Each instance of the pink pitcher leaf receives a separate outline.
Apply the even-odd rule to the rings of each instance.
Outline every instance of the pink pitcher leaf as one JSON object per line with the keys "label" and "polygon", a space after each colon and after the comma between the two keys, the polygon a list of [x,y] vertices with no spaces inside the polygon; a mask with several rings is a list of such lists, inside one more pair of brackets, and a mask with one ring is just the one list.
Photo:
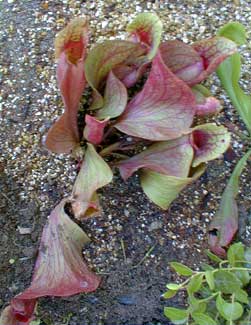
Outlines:
{"label": "pink pitcher leaf", "polygon": [[[65,111],[62,118],[57,121],[57,125],[52,127],[47,136],[46,145],[48,149],[58,153],[68,153],[79,141],[79,134],[77,122],[77,116],[79,107],[79,103],[84,89],[86,85],[86,81],[84,71],[84,60],[86,52],[86,48],[88,41],[88,26],[86,18],[76,18],[69,23],[66,28],[61,31],[56,38],[55,43],[55,55],[58,60],[57,71],[57,77],[58,83],[65,108]],[[76,141],[70,147],[69,142],[73,142],[72,140]],[[66,144],[62,141],[65,136]]]}
{"label": "pink pitcher leaf", "polygon": [[[106,185],[111,182],[113,175],[111,170],[108,165],[95,150],[92,144],[88,143],[83,162],[79,173],[75,182],[72,194],[72,208],[76,217],[81,218],[85,217],[85,213],[86,213],[90,203],[95,203],[96,199],[92,199],[98,189]],[[83,210],[80,209],[82,203]]]}
{"label": "pink pitcher leaf", "polygon": [[171,70],[174,73],[180,78],[190,85],[194,85],[199,83],[208,77],[213,72],[216,70],[217,66],[229,56],[236,52],[236,44],[230,40],[223,37],[215,37],[198,42],[197,42],[190,46],[178,40],[171,41],[167,41],[161,44],[160,49],[161,54],[165,63]]}
{"label": "pink pitcher leaf", "polygon": [[103,138],[104,130],[107,125],[109,121],[109,118],[104,119],[106,120],[101,121],[90,115],[86,114],[85,117],[85,122],[86,124],[84,130],[84,138],[91,143],[97,145],[101,143]]}
{"label": "pink pitcher leaf", "polygon": [[100,214],[101,208],[98,197],[97,193],[95,192],[93,196],[90,200],[90,202],[85,202],[78,200],[73,200],[72,203],[72,210],[73,208],[75,218],[78,219],[94,217]]}
{"label": "pink pitcher leaf", "polygon": [[89,242],[89,239],[83,231],[64,211],[65,203],[69,201],[68,199],[63,199],[52,212],[46,225],[43,231],[38,255],[31,284],[25,291],[18,295],[11,301],[11,305],[4,310],[1,316],[1,325],[28,325],[32,319],[37,298],[44,296],[68,296],[83,292],[87,293],[96,290],[100,282],[100,278],[90,271],[83,260],[82,251],[84,245]]}
{"label": "pink pitcher leaf", "polygon": [[88,83],[92,88],[94,92],[94,100],[92,104],[91,109],[97,109],[103,107],[104,103],[103,101],[103,97],[100,92],[103,86],[105,79],[108,75],[111,70],[118,66],[123,64],[128,65],[137,63],[139,58],[145,53],[145,49],[139,44],[128,41],[118,40],[109,40],[97,45],[89,52],[85,62],[85,70],[86,78]]}
{"label": "pink pitcher leaf", "polygon": [[71,132],[74,132],[75,136],[79,138],[78,128],[77,123],[77,117],[79,106],[80,100],[84,89],[86,85],[86,82],[84,72],[83,58],[79,60],[76,64],[69,63],[66,58],[67,58],[65,53],[62,53],[59,59],[57,69],[57,74],[58,82],[60,90],[63,100],[65,108],[65,113],[70,122]]}
{"label": "pink pitcher leaf", "polygon": [[123,65],[119,66],[114,69],[113,70],[114,73],[121,82],[128,88],[133,87],[145,73],[149,65],[149,62],[145,63],[132,65]]}
{"label": "pink pitcher leaf", "polygon": [[195,98],[190,88],[181,80],[176,77],[166,66],[162,60],[161,55],[156,55],[153,61],[151,71],[142,91],[135,96],[129,103],[125,111],[118,120],[115,126],[117,129],[129,135],[146,139],[157,141],[169,140],[177,138],[188,131],[193,120],[195,109]]}
{"label": "pink pitcher leaf", "polygon": [[58,83],[65,106],[66,112],[70,115],[68,116],[72,121],[73,126],[77,136],[78,134],[76,115],[78,110],[79,102],[86,84],[84,72],[84,61],[86,54],[86,48],[88,44],[88,25],[87,20],[84,16],[83,18],[74,18],[57,36],[55,42],[55,50],[56,58],[58,58],[57,75]]}
{"label": "pink pitcher leaf", "polygon": [[231,243],[238,229],[238,208],[236,202],[229,201],[227,204],[231,210],[229,210],[230,214],[226,215],[221,213],[223,212],[219,210],[219,217],[215,214],[213,221],[210,225],[209,232],[209,246],[211,251],[217,255],[222,257],[226,256],[226,249]]}
{"label": "pink pitcher leaf", "polygon": [[156,14],[148,13],[141,13],[127,26],[127,30],[135,39],[137,41],[147,44],[150,48],[146,57],[148,60],[152,60],[157,53],[160,42],[162,31],[162,27],[163,29],[162,23],[159,18]]}
{"label": "pink pitcher leaf", "polygon": [[59,203],[51,214],[43,232],[31,286],[22,293],[15,297],[20,300],[29,299],[33,299],[44,296],[68,296],[83,292],[90,292],[96,290],[100,281],[99,277],[89,270],[83,260],[82,253],[83,246],[90,241],[89,239],[79,226],[65,213],[64,209],[67,198]]}
{"label": "pink pitcher leaf", "polygon": [[64,113],[52,126],[49,130],[46,137],[45,142],[46,147],[51,151],[59,154],[62,153],[70,153],[79,142],[79,140],[75,133],[76,132],[72,132],[70,120],[67,118],[67,114]]}
{"label": "pink pitcher leaf", "polygon": [[141,168],[145,168],[167,175],[178,177],[186,177],[188,176],[193,158],[193,149],[189,141],[189,136],[184,136],[180,138],[173,140],[156,143],[152,145],[144,151],[139,154],[132,157],[126,160],[122,160],[118,165],[122,178],[125,180],[131,176],[134,172]]}
{"label": "pink pitcher leaf", "polygon": [[178,177],[167,175],[150,170],[144,168],[141,173],[141,185],[143,190],[150,200],[163,209],[167,209],[172,202],[185,187],[192,182],[200,177],[204,173],[205,167],[202,163],[199,167],[192,171],[192,175],[188,177]]}
{"label": "pink pitcher leaf", "polygon": [[117,78],[112,71],[110,71],[107,79],[104,97],[104,106],[100,109],[97,111],[96,116],[100,119],[114,118],[120,116],[123,112],[125,109],[127,102],[128,97],[126,88],[125,87],[123,83]]}
{"label": "pink pitcher leaf", "polygon": [[178,77],[184,81],[189,84],[193,83],[193,80],[197,79],[198,77],[204,70],[203,62],[198,53],[190,46],[178,40],[168,40],[170,41],[163,42],[160,46],[160,52],[164,62],[171,71]]}
{"label": "pink pitcher leaf", "polygon": [[222,107],[219,101],[219,100],[214,97],[205,97],[204,99],[204,103],[197,103],[196,108],[196,115],[201,116],[216,114],[222,110]]}
{"label": "pink pitcher leaf", "polygon": [[144,13],[139,15],[127,26],[127,30],[131,35],[131,39],[136,43],[141,43],[145,49],[145,53],[135,61],[126,62],[122,65],[115,68],[114,72],[117,76],[124,84],[128,88],[134,86],[137,82],[145,73],[148,67],[150,62],[156,54],[159,46],[162,30],[162,24],[157,15],[149,13]]}
{"label": "pink pitcher leaf", "polygon": [[224,37],[217,36],[212,38],[196,42],[192,46],[200,56],[202,58],[204,66],[204,71],[197,79],[193,81],[193,84],[197,84],[207,78],[210,74],[214,72],[217,68],[225,59],[233,54],[237,51],[237,47],[236,43]]}
{"label": "pink pitcher leaf", "polygon": [[32,320],[33,320],[34,316],[34,312],[36,304],[36,299],[27,299],[22,300],[22,299],[15,298],[11,300],[11,305],[7,306],[2,312],[0,319],[0,324],[3,325],[29,325]]}
{"label": "pink pitcher leaf", "polygon": [[71,20],[65,28],[57,34],[55,41],[55,56],[57,60],[63,52],[67,55],[67,59],[70,63],[75,64],[80,60],[84,58],[86,49],[88,42],[88,22],[86,17],[79,17]]}
{"label": "pink pitcher leaf", "polygon": [[226,255],[226,249],[234,238],[234,236],[238,229],[238,209],[237,205],[236,200],[239,190],[239,179],[242,172],[251,153],[249,150],[240,160],[237,164],[231,176],[223,193],[218,211],[216,213],[210,225],[209,230],[209,244],[210,248],[215,254],[223,256]]}
{"label": "pink pitcher leaf", "polygon": [[223,126],[218,126],[209,122],[208,124],[200,125],[192,129],[191,139],[191,143],[193,147],[195,152],[193,161],[192,166],[195,167],[202,163],[215,159],[221,156],[228,148],[230,144],[230,138],[231,140],[230,134],[227,129]]}
{"label": "pink pitcher leaf", "polygon": [[196,115],[201,116],[215,114],[221,111],[222,107],[220,103],[220,101],[213,97],[211,95],[210,91],[205,87],[201,85],[197,85],[192,88],[192,90],[196,99]]}

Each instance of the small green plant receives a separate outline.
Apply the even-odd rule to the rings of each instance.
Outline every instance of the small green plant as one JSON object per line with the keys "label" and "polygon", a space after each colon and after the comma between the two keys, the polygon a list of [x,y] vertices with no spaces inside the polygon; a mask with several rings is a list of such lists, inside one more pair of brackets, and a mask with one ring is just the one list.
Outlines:
{"label": "small green plant", "polygon": [[164,312],[165,316],[171,320],[175,324],[200,325],[246,325],[251,324],[251,294],[250,290],[251,270],[251,248],[247,248],[240,242],[230,246],[227,252],[227,259],[223,260],[209,251],[206,253],[215,266],[207,264],[202,264],[202,270],[198,271],[194,271],[185,265],[177,262],[172,262],[171,267],[181,276],[187,277],[184,282],[179,284],[175,283],[167,283],[168,291],[163,294],[164,299],[172,298],[178,291],[186,291],[187,295],[187,309],[169,307],[165,307]]}

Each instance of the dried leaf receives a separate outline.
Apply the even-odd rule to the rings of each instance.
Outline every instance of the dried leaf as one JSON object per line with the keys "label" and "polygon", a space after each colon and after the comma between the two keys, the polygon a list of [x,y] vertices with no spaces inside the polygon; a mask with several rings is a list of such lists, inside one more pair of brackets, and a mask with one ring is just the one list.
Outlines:
{"label": "dried leaf", "polygon": [[90,292],[96,290],[100,282],[100,278],[90,271],[83,260],[82,251],[84,245],[89,242],[89,238],[75,222],[71,220],[64,210],[65,204],[69,199],[65,199],[59,203],[52,212],[46,225],[43,231],[38,255],[31,284],[25,291],[18,295],[11,301],[11,305],[4,310],[1,316],[1,325],[28,325],[32,318],[37,298],[44,296],[68,296],[83,292]]}
{"label": "dried leaf", "polygon": [[46,137],[45,144],[47,148],[51,151],[59,154],[62,153],[69,153],[77,146],[79,141],[79,137],[76,136],[75,132],[72,131],[70,120],[68,118],[67,114],[64,113],[55,123],[49,130]]}
{"label": "dried leaf", "polygon": [[89,238],[76,223],[71,220],[64,210],[67,199],[65,199],[53,210],[49,218],[48,222],[43,231],[42,237],[31,286],[15,298],[20,300],[29,299],[34,299],[43,296],[68,296],[83,292],[95,291],[99,284],[100,280],[95,274],[89,271],[83,260],[82,253],[83,246],[89,242]]}
{"label": "dried leaf", "polygon": [[[76,218],[82,218],[92,211],[98,210],[97,201],[96,190],[108,184],[112,179],[113,175],[111,170],[107,163],[97,154],[93,145],[88,143],[83,162],[82,163],[80,171],[76,180],[74,186],[72,194],[72,207]],[[88,208],[92,210],[88,212]]]}

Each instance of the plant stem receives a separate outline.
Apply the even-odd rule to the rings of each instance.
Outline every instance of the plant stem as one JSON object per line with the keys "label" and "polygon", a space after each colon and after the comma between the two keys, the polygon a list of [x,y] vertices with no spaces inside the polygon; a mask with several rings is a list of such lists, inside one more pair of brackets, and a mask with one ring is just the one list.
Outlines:
{"label": "plant stem", "polygon": [[112,153],[113,151],[118,149],[121,145],[121,141],[117,142],[116,142],[110,145],[99,152],[99,155],[103,157],[108,155]]}
{"label": "plant stem", "polygon": [[147,258],[148,256],[149,258],[149,256],[156,246],[156,244],[154,245],[149,249],[145,255],[139,262],[140,263],[138,263],[134,266],[131,268],[136,268],[142,264]]}
{"label": "plant stem", "polygon": [[126,263],[127,257],[126,256],[125,247],[123,239],[121,239],[120,242],[121,242],[121,246],[123,254],[124,260]]}
{"label": "plant stem", "polygon": [[[234,292],[231,296],[231,303],[234,304],[235,293],[234,295]],[[233,322],[232,317],[229,322],[229,325],[233,325]]]}
{"label": "plant stem", "polygon": [[219,295],[220,292],[217,292],[208,297],[200,300],[200,302],[205,302],[210,300],[216,296]]}
{"label": "plant stem", "polygon": [[[251,269],[250,268],[238,267],[231,267],[229,268],[222,268],[219,270],[228,271],[246,271],[251,272]],[[216,270],[212,270],[213,273],[217,272],[219,269],[214,269]]]}

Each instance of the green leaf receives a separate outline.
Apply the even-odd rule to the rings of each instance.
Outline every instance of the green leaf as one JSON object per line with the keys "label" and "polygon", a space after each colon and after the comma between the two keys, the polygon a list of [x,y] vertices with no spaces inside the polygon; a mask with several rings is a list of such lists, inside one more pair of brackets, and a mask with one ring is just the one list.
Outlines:
{"label": "green leaf", "polygon": [[180,309],[171,307],[165,307],[164,310],[164,315],[168,318],[176,325],[183,324],[187,321],[188,317],[188,311],[184,309]]}
{"label": "green leaf", "polygon": [[250,247],[246,248],[244,255],[244,260],[250,263],[245,264],[247,265],[245,266],[251,268],[251,263],[250,265],[251,261],[251,248]]}
{"label": "green leaf", "polygon": [[195,274],[197,275],[193,276],[188,284],[187,288],[188,294],[191,294],[197,292],[201,287],[204,276],[204,274]]}
{"label": "green leaf", "polygon": [[247,292],[242,289],[240,289],[235,292],[235,296],[236,300],[238,300],[240,302],[247,304],[249,303],[248,299],[248,295]]}
{"label": "green leaf", "polygon": [[186,186],[200,177],[204,173],[205,167],[202,163],[198,168],[194,169],[191,177],[184,178],[166,175],[154,171],[148,170],[143,170],[141,173],[141,185],[146,195],[157,205],[163,209],[167,209],[171,203]]}
{"label": "green leaf", "polygon": [[[239,53],[235,53],[235,54],[228,58],[218,67],[217,72],[223,86],[244,122],[249,132],[251,132],[251,97],[245,94],[239,85],[240,74],[241,68],[241,57]],[[219,30],[218,35],[223,36],[230,39],[234,41],[238,44],[246,44],[246,35],[244,26],[238,23],[234,22],[233,23],[229,23],[224,26]]]}
{"label": "green leaf", "polygon": [[156,54],[160,43],[162,31],[162,23],[157,15],[152,13],[140,13],[127,27],[127,31],[133,35],[137,35],[141,42],[146,43],[150,46],[150,50],[147,55],[147,57],[150,61]]}
{"label": "green leaf", "polygon": [[206,250],[205,252],[208,257],[213,261],[217,263],[223,262],[222,261],[222,259],[216,255],[211,252],[212,251]]}
{"label": "green leaf", "polygon": [[[225,254],[225,251],[224,247],[227,247],[232,240],[238,228],[238,209],[237,204],[235,199],[238,194],[239,188],[239,180],[240,176],[251,153],[251,149],[240,159],[235,168],[231,176],[223,193],[221,201],[220,206],[211,223],[209,228],[211,232],[209,236],[209,240],[210,248],[215,252],[219,254]],[[217,231],[217,235],[215,235],[215,231]]]}
{"label": "green leaf", "polygon": [[205,97],[211,97],[212,95],[209,89],[204,86],[200,84],[198,84],[194,86],[193,85],[192,90],[195,94],[195,96],[201,94]]}
{"label": "green leaf", "polygon": [[220,270],[219,270],[214,273],[215,285],[215,289],[216,291],[220,291],[227,294],[231,294],[234,293],[240,289],[242,285],[241,281],[232,273],[228,271]]}
{"label": "green leaf", "polygon": [[176,291],[182,288],[182,285],[174,283],[169,283],[165,286],[170,290]]}
{"label": "green leaf", "polygon": [[250,282],[250,278],[251,278],[248,271],[246,270],[240,270],[232,272],[236,275],[236,276],[242,283],[243,286],[245,286]]}
{"label": "green leaf", "polygon": [[244,317],[242,317],[242,318],[238,323],[238,325],[247,325],[251,324],[251,311],[247,311],[249,312],[245,313]]}
{"label": "green leaf", "polygon": [[180,275],[187,276],[191,276],[193,274],[193,270],[188,267],[185,265],[181,263],[177,262],[171,262],[170,264],[173,269]]}
{"label": "green leaf", "polygon": [[219,294],[216,300],[216,305],[217,309],[222,317],[227,320],[230,321],[236,320],[240,318],[242,316],[243,312],[243,308],[241,304],[237,302],[233,302],[229,303],[224,300]]}
{"label": "green leaf", "polygon": [[195,150],[195,154],[192,166],[195,167],[201,164],[201,163],[209,161],[217,158],[225,152],[229,146],[230,142],[230,134],[227,129],[223,126],[218,126],[212,123],[208,123],[206,124],[197,126],[192,129],[192,137],[194,144]]}
{"label": "green leaf", "polygon": [[205,273],[205,277],[210,289],[213,290],[214,290],[215,286],[214,280],[214,276],[212,271],[206,271]]}
{"label": "green leaf", "polygon": [[168,299],[171,298],[176,295],[176,294],[178,290],[169,290],[165,292],[162,296],[164,299]]}
{"label": "green leaf", "polygon": [[207,271],[214,270],[214,268],[210,265],[206,263],[202,262],[204,263],[201,263],[201,268],[203,271]]}
{"label": "green leaf", "polygon": [[251,131],[251,97],[244,93],[244,92],[239,85],[240,74],[241,66],[241,58],[239,53],[236,53],[227,59],[219,66],[217,70],[217,74],[220,79],[221,83],[223,87],[226,91],[232,102],[245,124],[250,134]]}
{"label": "green leaf", "polygon": [[227,252],[227,258],[229,262],[230,265],[234,267],[239,265],[240,264],[236,263],[236,260],[244,260],[244,246],[240,241],[239,243],[235,243],[230,246]]}
{"label": "green leaf", "polygon": [[196,325],[217,325],[217,323],[208,315],[204,313],[192,313],[192,317],[196,323]]}
{"label": "green leaf", "polygon": [[229,22],[219,29],[218,33],[216,33],[220,36],[226,37],[227,38],[233,41],[239,45],[242,45],[246,43],[247,42],[247,38],[245,28],[241,23],[235,22]]}
{"label": "green leaf", "polygon": [[188,311],[190,312],[188,313],[195,313],[193,312],[203,313],[205,312],[207,307],[207,303],[201,299],[199,299],[195,298],[193,294],[189,294],[188,301],[189,307]]}

